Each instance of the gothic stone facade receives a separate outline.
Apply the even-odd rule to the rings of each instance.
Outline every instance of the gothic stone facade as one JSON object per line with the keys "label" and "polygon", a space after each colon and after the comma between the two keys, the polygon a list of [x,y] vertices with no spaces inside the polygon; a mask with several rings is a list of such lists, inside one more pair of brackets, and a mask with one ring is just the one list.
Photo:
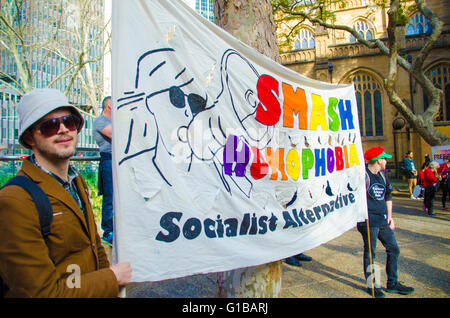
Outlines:
{"label": "gothic stone facade", "polygon": [[[402,161],[407,150],[414,150],[416,163],[421,166],[425,153],[431,154],[431,147],[412,129],[408,125],[398,130],[393,130],[393,120],[401,115],[390,103],[383,86],[383,80],[388,75],[388,58],[379,53],[378,49],[370,49],[359,43],[346,31],[327,29],[304,22],[290,47],[281,47],[282,51],[281,58],[284,65],[308,77],[327,82],[339,84],[354,82],[359,111],[359,119],[364,150],[377,145],[383,146],[388,153],[394,154],[398,162]],[[445,25],[440,38],[425,64],[427,74],[446,92],[440,113],[436,117],[435,127],[442,132],[450,134],[450,9],[450,0],[427,0],[426,5],[436,12]],[[388,21],[387,10],[374,5],[376,1],[368,0],[353,0],[347,2],[347,6],[342,9],[335,7],[330,8],[336,12],[336,24],[344,24],[352,26],[368,39],[383,39],[387,44],[387,25]],[[414,12],[409,15],[409,23],[404,27],[405,37],[402,46],[405,54],[413,59],[423,44],[430,26],[426,18],[419,12]],[[412,104],[415,112],[420,114],[427,106],[427,99],[422,89],[404,70],[399,67],[397,89],[401,96]],[[281,34],[283,30],[278,30]]]}

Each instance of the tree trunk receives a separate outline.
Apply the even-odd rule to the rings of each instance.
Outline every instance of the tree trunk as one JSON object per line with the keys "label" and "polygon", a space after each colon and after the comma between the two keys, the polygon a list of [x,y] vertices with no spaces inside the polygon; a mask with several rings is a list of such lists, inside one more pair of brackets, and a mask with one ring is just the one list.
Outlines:
{"label": "tree trunk", "polygon": [[272,298],[279,297],[281,291],[282,277],[282,262],[279,261],[274,262],[253,267],[243,268],[217,274],[217,287],[216,296],[226,298]]}
{"label": "tree trunk", "polygon": [[[275,31],[276,27],[273,16],[272,6],[270,0],[250,0],[246,1],[236,0],[215,0],[214,6],[215,20],[216,24],[228,32],[248,45],[256,49],[261,53],[277,62],[280,62],[279,49]],[[254,267],[243,268],[217,274],[217,297],[278,297],[281,291],[282,273],[282,261],[275,262]]]}
{"label": "tree trunk", "polygon": [[228,32],[248,45],[256,49],[261,53],[275,61],[280,62],[279,49],[276,34],[276,27],[273,16],[272,5],[270,0],[249,0],[245,1],[237,0],[215,0],[214,6],[215,20],[216,24]]}

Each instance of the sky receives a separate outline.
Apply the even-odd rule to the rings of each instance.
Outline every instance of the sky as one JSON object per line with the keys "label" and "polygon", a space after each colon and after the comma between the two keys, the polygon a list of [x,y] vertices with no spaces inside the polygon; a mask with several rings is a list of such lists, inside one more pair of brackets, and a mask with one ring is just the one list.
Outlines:
{"label": "sky", "polygon": [[183,0],[183,1],[193,8],[195,8],[195,0]]}

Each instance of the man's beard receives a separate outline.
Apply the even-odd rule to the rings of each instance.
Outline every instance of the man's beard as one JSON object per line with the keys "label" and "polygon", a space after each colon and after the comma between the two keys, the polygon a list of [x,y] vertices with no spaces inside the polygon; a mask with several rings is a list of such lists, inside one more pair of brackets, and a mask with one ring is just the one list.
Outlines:
{"label": "man's beard", "polygon": [[47,144],[37,142],[36,147],[40,154],[48,160],[56,159],[57,160],[66,160],[71,158],[75,153],[75,146],[60,150],[59,152],[55,152],[53,148],[49,147],[49,145]]}
{"label": "man's beard", "polygon": [[56,154],[56,158],[62,160],[70,159],[75,153],[75,149],[68,149]]}

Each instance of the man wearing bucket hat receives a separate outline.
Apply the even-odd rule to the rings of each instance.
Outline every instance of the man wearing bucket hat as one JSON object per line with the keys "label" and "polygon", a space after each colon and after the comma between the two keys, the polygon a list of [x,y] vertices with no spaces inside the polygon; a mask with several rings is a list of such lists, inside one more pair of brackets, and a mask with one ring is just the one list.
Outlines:
{"label": "man wearing bucket hat", "polygon": [[377,278],[376,266],[373,265],[375,254],[377,239],[379,239],[385,248],[387,255],[386,267],[387,279],[387,287],[386,291],[391,293],[408,294],[412,293],[415,289],[403,285],[398,281],[397,268],[400,251],[396,239],[394,231],[395,227],[394,221],[392,218],[392,187],[387,178],[383,172],[386,168],[387,160],[393,157],[386,153],[383,148],[378,146],[369,149],[364,153],[364,158],[367,162],[366,173],[366,183],[368,214],[368,219],[357,224],[357,228],[363,237],[364,247],[363,260],[364,272],[368,288],[367,292],[375,297],[380,298],[384,296]]}
{"label": "man wearing bucket hat", "polygon": [[118,286],[127,285],[131,277],[131,269],[129,263],[120,263],[110,266],[104,249],[98,235],[87,188],[84,180],[68,162],[75,152],[78,134],[82,129],[84,121],[79,111],[69,103],[64,94],[54,89],[36,89],[23,96],[17,106],[20,123],[19,141],[24,147],[32,150],[33,154],[23,160],[22,167],[18,174],[27,177],[36,183],[47,195],[53,209],[53,218],[48,236],[44,238],[42,234],[38,211],[33,200],[26,190],[16,185],[6,186],[0,190],[0,277],[3,282],[2,289],[5,297],[118,297]]}

